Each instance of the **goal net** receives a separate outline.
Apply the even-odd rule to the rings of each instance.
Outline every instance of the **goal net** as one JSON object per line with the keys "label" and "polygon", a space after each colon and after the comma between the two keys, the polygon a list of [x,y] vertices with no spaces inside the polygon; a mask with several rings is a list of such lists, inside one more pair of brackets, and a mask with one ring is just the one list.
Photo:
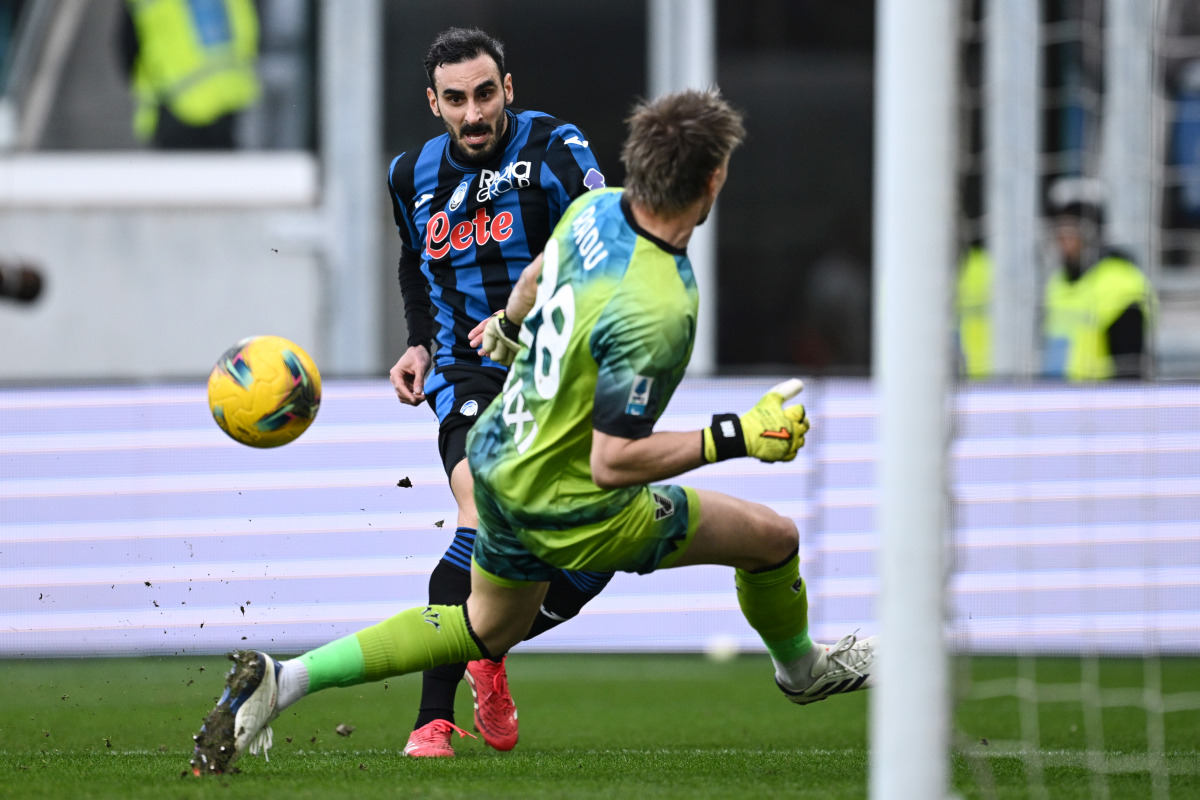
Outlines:
{"label": "goal net", "polygon": [[[998,285],[992,308],[1026,298],[1030,313],[1007,316],[1008,360],[975,380],[959,380],[952,405],[948,475],[950,547],[947,607],[954,701],[952,772],[956,791],[977,797],[1191,797],[1200,787],[1200,522],[1200,386],[1175,379],[1196,377],[1200,336],[1200,7],[1196,0],[998,2],[963,0],[960,19],[959,236],[963,254],[976,247],[1027,265],[1023,274],[996,266],[995,281],[1023,281],[1023,286]],[[1079,384],[1041,379],[1041,292],[1056,261],[1052,230],[1045,217],[1047,192],[1062,178],[1094,179],[1104,189],[1105,245],[1125,246],[1149,277],[1157,293],[1145,380]],[[1033,154],[996,154],[1022,139],[994,125],[998,118],[1035,131]],[[1031,27],[1030,66],[1018,62],[1012,34],[1023,23]],[[1010,192],[1014,178],[1027,178],[1025,194]],[[1132,89],[1140,79],[1151,91],[1139,101]],[[1023,121],[1021,105],[1036,112]]]}

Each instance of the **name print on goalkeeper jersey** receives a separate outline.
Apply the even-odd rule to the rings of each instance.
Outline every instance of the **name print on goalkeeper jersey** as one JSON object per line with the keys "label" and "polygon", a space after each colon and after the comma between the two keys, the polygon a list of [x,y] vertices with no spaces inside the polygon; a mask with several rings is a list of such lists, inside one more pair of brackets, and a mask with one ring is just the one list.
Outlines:
{"label": "name print on goalkeeper jersey", "polygon": [[506,109],[507,123],[504,140],[494,159],[483,165],[464,164],[452,155],[448,133],[428,141],[420,150],[403,153],[391,162],[389,180],[394,214],[404,248],[421,258],[421,269],[429,283],[436,345],[435,365],[463,364],[499,366],[471,348],[466,338],[476,323],[504,305],[512,286],[525,266],[541,251],[557,221],[576,197],[606,184],[587,140],[578,127],[538,111]]}

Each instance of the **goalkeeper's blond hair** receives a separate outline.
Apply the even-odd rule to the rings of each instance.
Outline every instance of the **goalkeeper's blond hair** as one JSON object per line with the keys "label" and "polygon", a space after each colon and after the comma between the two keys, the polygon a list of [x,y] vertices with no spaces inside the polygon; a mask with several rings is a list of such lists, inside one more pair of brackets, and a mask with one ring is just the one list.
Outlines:
{"label": "goalkeeper's blond hair", "polygon": [[630,200],[655,212],[670,216],[681,212],[704,194],[709,177],[744,139],[745,133],[742,114],[731,107],[716,88],[706,90],[686,90],[639,103],[628,118],[629,133],[622,152],[622,161],[626,169],[625,191]]}

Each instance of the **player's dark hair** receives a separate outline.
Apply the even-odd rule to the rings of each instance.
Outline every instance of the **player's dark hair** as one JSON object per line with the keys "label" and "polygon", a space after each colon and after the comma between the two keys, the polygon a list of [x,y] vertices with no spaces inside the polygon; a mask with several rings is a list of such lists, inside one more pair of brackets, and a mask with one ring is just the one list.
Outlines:
{"label": "player's dark hair", "polygon": [[742,114],[731,107],[716,88],[706,90],[686,90],[639,103],[627,120],[629,131],[622,153],[622,161],[626,169],[625,190],[630,199],[658,213],[672,214],[680,212],[704,195],[709,178],[743,140],[745,135]]}
{"label": "player's dark hair", "polygon": [[504,48],[503,43],[479,29],[452,27],[440,33],[431,45],[424,60],[430,88],[436,89],[433,72],[440,66],[448,64],[456,64],[471,60],[481,55],[487,55],[497,64],[502,81],[505,74]]}

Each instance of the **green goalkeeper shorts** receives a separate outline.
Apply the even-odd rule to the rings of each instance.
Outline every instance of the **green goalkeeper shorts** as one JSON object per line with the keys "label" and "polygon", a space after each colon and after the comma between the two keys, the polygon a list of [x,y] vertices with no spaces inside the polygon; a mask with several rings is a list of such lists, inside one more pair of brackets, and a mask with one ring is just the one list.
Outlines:
{"label": "green goalkeeper shorts", "polygon": [[474,561],[486,574],[502,583],[549,582],[560,570],[615,571],[646,573],[672,565],[689,546],[695,534],[699,519],[699,499],[694,489],[672,485],[644,486],[633,500],[613,516],[599,522],[558,530],[536,530],[521,526],[484,487],[476,483],[475,494],[479,523],[474,549]]}

